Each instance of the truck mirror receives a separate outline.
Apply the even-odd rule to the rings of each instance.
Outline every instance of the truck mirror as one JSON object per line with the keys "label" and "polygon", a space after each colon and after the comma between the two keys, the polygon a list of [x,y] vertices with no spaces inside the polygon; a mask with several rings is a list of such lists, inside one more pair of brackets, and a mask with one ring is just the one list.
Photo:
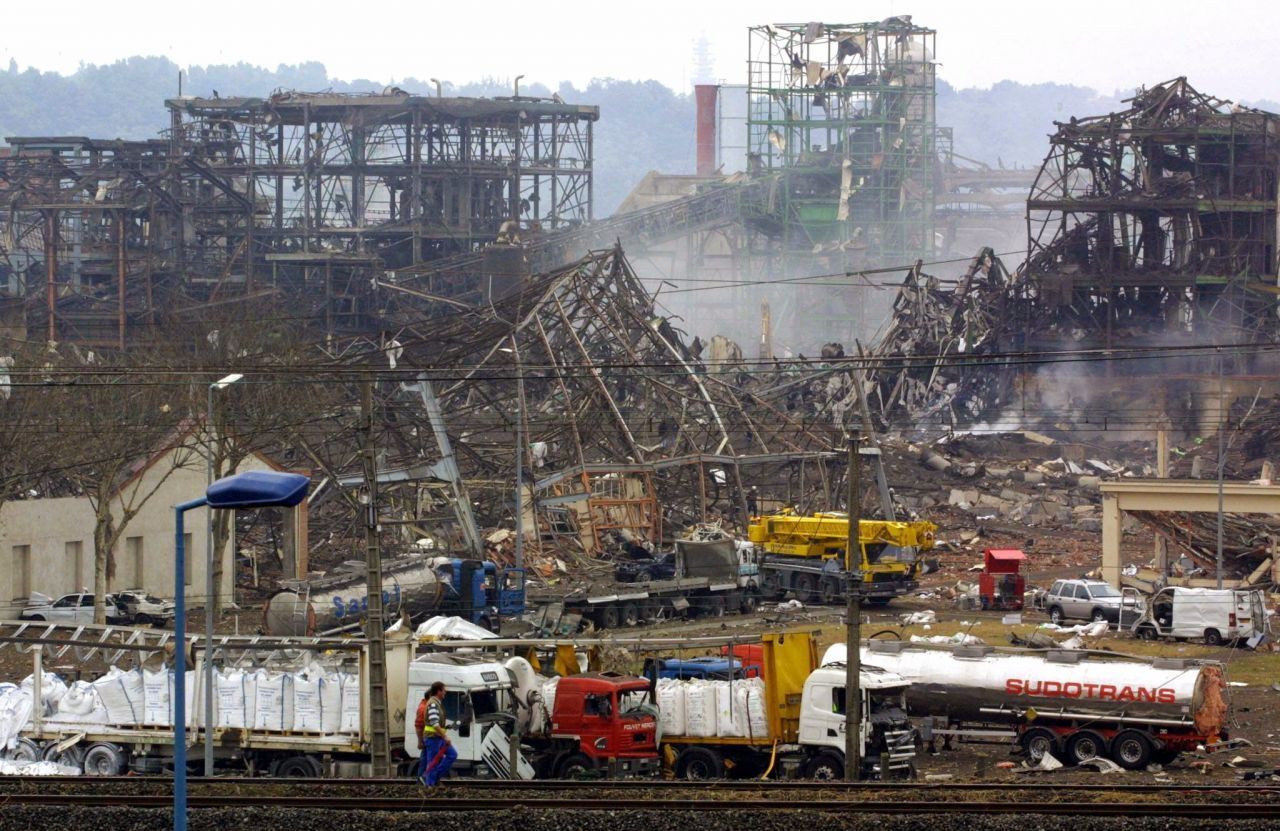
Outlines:
{"label": "truck mirror", "polygon": [[461,724],[470,724],[474,719],[474,709],[468,697],[463,703],[461,713]]}

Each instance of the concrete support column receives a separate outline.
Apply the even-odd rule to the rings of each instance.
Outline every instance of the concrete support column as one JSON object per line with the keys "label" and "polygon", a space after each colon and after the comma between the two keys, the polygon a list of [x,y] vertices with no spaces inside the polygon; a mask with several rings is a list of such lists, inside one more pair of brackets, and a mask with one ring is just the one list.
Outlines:
{"label": "concrete support column", "polygon": [[1102,529],[1102,579],[1113,586],[1119,588],[1121,573],[1121,555],[1120,551],[1123,528],[1123,514],[1120,508],[1118,497],[1112,494],[1103,494]]}

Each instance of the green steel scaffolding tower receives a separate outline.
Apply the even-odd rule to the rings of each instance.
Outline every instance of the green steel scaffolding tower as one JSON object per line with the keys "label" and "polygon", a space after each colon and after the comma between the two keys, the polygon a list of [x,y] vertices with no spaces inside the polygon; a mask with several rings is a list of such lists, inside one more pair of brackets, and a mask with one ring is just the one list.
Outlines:
{"label": "green steel scaffolding tower", "polygon": [[757,172],[784,172],[779,186],[757,212],[753,226],[789,252],[842,253],[847,266],[898,265],[931,256],[934,242],[934,213],[936,31],[913,24],[907,15],[872,23],[842,24],[773,24],[749,28],[748,130],[749,160]]}

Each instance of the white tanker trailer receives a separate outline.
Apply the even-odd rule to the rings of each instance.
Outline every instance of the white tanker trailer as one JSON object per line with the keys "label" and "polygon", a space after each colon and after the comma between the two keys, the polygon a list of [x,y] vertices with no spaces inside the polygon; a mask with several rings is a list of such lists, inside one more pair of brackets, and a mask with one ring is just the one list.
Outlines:
{"label": "white tanker trailer", "polygon": [[[1108,756],[1127,769],[1143,769],[1150,761],[1169,760],[1181,752],[1226,739],[1227,687],[1220,664],[1169,660],[1119,660],[1081,651],[996,650],[988,646],[929,646],[896,641],[871,641],[861,649],[862,662],[899,674],[911,684],[907,697],[910,715],[945,718],[949,725],[1012,725],[1032,762],[1049,753],[1071,765],[1096,756]],[[845,661],[845,644],[835,644],[823,655],[823,663]]]}
{"label": "white tanker trailer", "polygon": [[[501,617],[515,617],[524,612],[523,572],[517,569],[501,569],[491,562],[438,556],[428,557],[415,556],[386,560],[383,565],[383,608],[387,619],[392,619],[403,610],[415,615],[430,614],[456,614],[486,628],[494,628]],[[268,600],[263,612],[263,631],[270,636],[298,636],[337,632],[359,624],[367,610],[368,597],[364,564],[355,561],[335,573],[303,581],[291,581]]]}

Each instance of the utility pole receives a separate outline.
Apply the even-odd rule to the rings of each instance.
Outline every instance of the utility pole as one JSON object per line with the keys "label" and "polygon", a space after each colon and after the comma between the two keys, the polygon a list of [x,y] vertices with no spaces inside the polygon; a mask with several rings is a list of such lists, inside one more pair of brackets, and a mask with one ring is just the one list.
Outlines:
{"label": "utility pole", "polygon": [[390,774],[389,726],[382,574],[378,514],[376,454],[374,444],[373,381],[372,377],[362,384],[361,423],[364,484],[366,556],[367,591],[366,635],[368,646],[370,736],[373,776],[387,778]]}
{"label": "utility pole", "polygon": [[1223,589],[1224,502],[1225,426],[1228,405],[1225,398],[1224,379],[1224,355],[1219,350],[1218,361],[1218,396],[1219,410],[1217,469],[1216,565],[1216,586],[1219,591]]}
{"label": "utility pole", "polygon": [[851,782],[860,780],[862,755],[861,730],[862,715],[860,681],[860,629],[862,577],[862,555],[859,532],[861,497],[861,465],[860,450],[861,434],[857,427],[851,427],[848,436],[848,532],[845,559],[847,601],[846,614],[847,634],[845,700],[845,780]]}
{"label": "utility pole", "polygon": [[517,386],[517,397],[515,443],[515,480],[516,484],[515,501],[515,568],[524,569],[524,478],[523,474],[524,460],[524,452],[526,441],[524,434],[525,398],[523,370],[515,334],[511,336],[512,351],[516,366]]}

